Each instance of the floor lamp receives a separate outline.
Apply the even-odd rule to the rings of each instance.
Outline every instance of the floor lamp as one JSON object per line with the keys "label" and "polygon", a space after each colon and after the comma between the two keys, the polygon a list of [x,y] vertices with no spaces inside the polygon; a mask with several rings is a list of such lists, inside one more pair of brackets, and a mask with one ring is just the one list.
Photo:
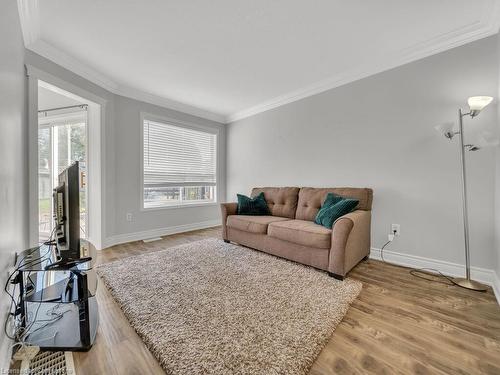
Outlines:
{"label": "floor lamp", "polygon": [[478,146],[464,143],[463,120],[465,116],[476,117],[482,109],[492,102],[493,98],[488,96],[475,96],[468,99],[469,111],[465,113],[460,108],[458,111],[458,122],[459,128],[457,132],[453,130],[453,123],[448,123],[437,127],[437,129],[443,132],[445,137],[451,140],[455,135],[459,135],[459,141],[461,165],[463,212],[463,223],[465,248],[466,274],[466,278],[452,278],[454,284],[469,289],[479,291],[485,291],[488,287],[470,278],[470,260],[469,237],[468,212],[467,186],[466,177],[466,168],[465,151],[474,151],[479,150]]}

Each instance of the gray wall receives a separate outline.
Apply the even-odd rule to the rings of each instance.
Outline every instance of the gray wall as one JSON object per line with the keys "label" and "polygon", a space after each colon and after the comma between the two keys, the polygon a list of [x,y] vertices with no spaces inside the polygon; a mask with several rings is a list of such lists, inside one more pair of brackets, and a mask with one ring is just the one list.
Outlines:
{"label": "gray wall", "polygon": [[104,136],[108,142],[103,149],[104,155],[104,164],[102,167],[109,172],[105,176],[105,190],[103,193],[102,202],[106,208],[107,218],[102,217],[103,224],[103,236],[106,237],[113,234],[114,226],[113,214],[114,210],[114,196],[113,191],[115,178],[114,169],[114,154],[113,150],[114,144],[113,140],[114,134],[114,101],[115,95],[104,89],[67,70],[29,50],[26,50],[26,64],[31,65],[39,69],[101,98],[106,101],[105,114],[104,112],[105,122]]}
{"label": "gray wall", "polygon": [[[500,145],[496,147],[496,151],[495,190],[495,236],[496,258],[496,264],[497,284],[498,292],[500,292]],[[497,34],[497,55],[498,83],[497,100],[500,100],[500,34]],[[497,105],[497,125],[498,131],[500,134],[500,105]]]}
{"label": "gray wall", "polygon": [[[104,239],[131,233],[140,232],[192,224],[219,219],[219,210],[218,206],[171,209],[162,209],[147,211],[141,211],[139,205],[140,193],[140,164],[141,160],[140,149],[140,113],[144,112],[159,116],[171,118],[221,130],[220,142],[221,160],[225,160],[225,125],[176,111],[116,95],[102,88],[34,53],[26,50],[26,62],[56,77],[81,88],[106,100],[106,117],[104,146],[106,175],[103,202],[106,206],[106,215],[104,219]],[[222,164],[219,186],[221,197],[225,197],[225,163]],[[127,222],[125,215],[129,212],[133,214],[133,222]]]}
{"label": "gray wall", "polygon": [[[218,219],[221,211],[217,205],[202,207],[167,209],[160,209],[141,211],[140,206],[141,189],[140,184],[140,163],[142,163],[142,156],[140,150],[140,135],[142,128],[140,121],[140,113],[142,112],[168,118],[174,118],[182,121],[220,130],[219,145],[220,159],[225,161],[225,126],[219,123],[138,101],[120,96],[115,96],[115,118],[116,124],[115,145],[116,171],[115,202],[116,206],[115,213],[115,235],[146,231],[153,229],[193,224]],[[225,169],[223,164],[219,183],[220,197],[225,198]],[[126,213],[133,213],[133,222],[126,222]]]}
{"label": "gray wall", "polygon": [[[143,212],[139,210],[140,188],[139,184],[140,152],[139,138],[141,126],[139,119],[141,110],[159,116],[169,117],[209,127],[215,127],[221,130],[220,143],[221,160],[225,161],[225,129],[222,124],[116,95],[88,81],[36,54],[24,49],[16,2],[2,2],[0,10],[0,35],[9,35],[0,41],[0,158],[0,186],[0,227],[2,231],[0,238],[0,284],[4,284],[7,267],[14,261],[14,252],[24,249],[28,243],[28,206],[27,123],[27,81],[25,75],[24,62],[85,90],[106,100],[105,125],[104,161],[106,172],[103,202],[106,206],[107,215],[104,219],[105,237],[160,228],[197,223],[219,218],[219,210],[217,206]],[[0,369],[8,367],[10,342],[5,337],[2,329],[0,344]],[[0,322],[4,322],[9,302],[4,293],[0,300]],[[220,196],[225,197],[225,162],[221,165]],[[130,223],[125,220],[125,212],[133,212],[134,221]]]}
{"label": "gray wall", "polygon": [[[433,129],[436,124],[456,120],[459,106],[466,107],[466,99],[473,95],[497,95],[497,40],[494,36],[400,67],[349,84],[230,124],[227,132],[227,201],[234,201],[238,192],[249,193],[252,186],[366,186],[374,189],[372,246],[378,248],[386,241],[391,223],[401,223],[401,236],[390,246],[393,251],[464,264],[459,165],[457,139],[450,143]],[[494,150],[490,148],[467,154],[469,168],[472,265],[491,269],[494,252],[493,208],[494,188]],[[496,108],[489,107],[476,120],[466,120],[466,137],[470,140],[480,128],[495,128]]]}
{"label": "gray wall", "polygon": [[[26,156],[27,152],[27,92],[24,67],[24,49],[17,8],[17,3],[13,1],[2,1],[0,7],[0,73],[0,231],[0,285],[5,285],[7,268],[13,266],[14,257],[13,252],[23,249],[27,243],[27,160]],[[0,344],[0,371],[9,369],[10,342],[4,335],[3,325],[10,301],[2,289],[0,309],[0,320],[2,324]]]}

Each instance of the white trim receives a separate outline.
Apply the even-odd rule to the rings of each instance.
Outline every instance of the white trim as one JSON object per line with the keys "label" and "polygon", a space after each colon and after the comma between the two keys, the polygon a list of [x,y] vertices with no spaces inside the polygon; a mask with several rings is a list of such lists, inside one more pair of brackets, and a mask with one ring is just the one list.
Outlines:
{"label": "white trim", "polygon": [[97,248],[101,248],[103,239],[105,235],[107,219],[106,214],[106,206],[101,203],[106,201],[106,195],[105,191],[106,187],[106,175],[105,171],[106,167],[106,160],[104,151],[105,139],[105,120],[106,104],[98,104],[93,102],[89,102],[87,113],[87,153],[86,157],[87,161],[87,187],[86,192],[87,196],[86,235],[87,239]]}
{"label": "white trim", "polygon": [[39,241],[39,213],[38,190],[39,183],[38,178],[38,78],[28,74],[28,175],[28,195],[29,199],[28,208],[29,212],[28,235],[28,243],[29,247],[33,247],[37,245]]}
{"label": "white trim", "polygon": [[41,87],[47,88],[61,94],[67,95],[69,93],[71,98],[81,101],[82,98],[92,101],[98,104],[104,105],[108,104],[108,100],[100,96],[96,95],[73,84],[29,64],[26,64],[27,74],[28,76],[32,76],[44,82]]}
{"label": "white trim", "polygon": [[80,76],[109,91],[114,92],[118,90],[118,86],[115,82],[104,75],[89,67],[80,61],[58,49],[43,40],[38,40],[38,41],[26,48],[48,59]]}
{"label": "white trim", "polygon": [[217,113],[177,101],[173,99],[152,94],[130,87],[122,85],[119,85],[119,89],[115,93],[122,96],[167,108],[188,114],[213,121],[223,124],[226,122],[227,117],[223,114]]}
{"label": "white trim", "polygon": [[[417,256],[398,252],[390,250],[384,250],[384,260],[388,263],[399,265],[412,268],[430,268],[438,270],[446,275],[456,277],[464,277],[465,271],[464,265],[441,260]],[[500,281],[494,270],[477,267],[471,267],[471,277],[472,279],[486,284],[492,287],[498,303],[500,304]],[[370,253],[370,259],[381,260],[380,249],[372,247]]]}
{"label": "white trim", "polygon": [[92,68],[75,58],[60,50],[43,40],[38,40],[27,48],[43,57],[44,57],[97,85],[117,95],[126,97],[167,108],[220,123],[224,123],[227,118],[223,115],[219,114],[200,108],[196,107],[165,97],[152,94],[124,85],[117,83],[105,75]]}
{"label": "white trim", "polygon": [[362,65],[311,85],[295,90],[226,116],[220,113],[216,113],[168,98],[145,92],[141,90],[117,83],[108,77],[83,63],[79,60],[56,48],[40,38],[38,0],[18,0],[18,6],[25,45],[25,47],[115,94],[142,101],[148,103],[176,110],[199,117],[222,123],[229,123],[305,98],[387,70],[405,64],[427,57],[470,42],[496,34],[500,26],[500,1],[492,0],[484,6],[484,12],[480,21],[476,20],[460,28],[442,34],[394,53],[381,60]]}
{"label": "white trim", "polygon": [[29,236],[30,246],[38,245],[38,129],[38,81],[44,82],[42,86],[49,89],[56,88],[57,92],[67,95],[77,100],[88,104],[87,115],[87,135],[88,139],[87,162],[89,187],[87,191],[88,196],[87,203],[88,207],[87,225],[87,239],[97,248],[101,248],[106,231],[106,206],[101,204],[106,193],[105,186],[106,168],[103,147],[105,143],[106,113],[107,100],[59,78],[30,65],[26,65],[29,85],[28,93],[29,97],[28,105],[29,121],[29,214]]}
{"label": "white trim", "polygon": [[29,46],[36,42],[40,37],[40,28],[39,5],[39,0],[17,0],[18,10],[20,21],[23,37],[25,47]]}
{"label": "white trim", "polygon": [[40,113],[38,118],[39,122],[39,127],[49,127],[56,124],[62,124],[60,123],[66,124],[71,123],[71,124],[83,122],[86,120],[87,115],[87,111],[79,111],[75,112],[69,112],[53,115],[45,116],[41,116]]}
{"label": "white trim", "polygon": [[387,56],[382,60],[373,60],[368,63],[360,65],[352,69],[305,87],[292,91],[230,115],[226,118],[226,123],[230,123],[279,107],[332,89],[391,69],[471,42],[496,34],[500,23],[500,7],[495,0],[490,7],[485,7],[488,20],[487,22],[475,21],[456,30],[451,31],[399,51],[394,54]]}
{"label": "white trim", "polygon": [[200,124],[194,122],[181,120],[171,117],[159,115],[144,111],[140,111],[141,121],[141,127],[144,120],[148,120],[150,121],[171,124],[175,126],[183,127],[191,129],[219,135],[222,126],[218,126],[218,127],[210,125]]}
{"label": "white trim", "polygon": [[103,243],[103,248],[107,248],[116,245],[129,242],[137,241],[180,233],[220,226],[220,219],[216,220],[212,220],[189,224],[179,225],[137,232],[115,235],[107,238]]}
{"label": "white trim", "polygon": [[[139,143],[141,159],[140,162],[140,181],[139,204],[139,210],[144,211],[174,209],[182,209],[186,208],[216,205],[223,200],[222,192],[225,194],[225,188],[224,192],[220,189],[222,177],[221,168],[222,161],[221,156],[222,151],[221,138],[222,126],[209,126],[185,121],[141,111],[140,114],[140,132]],[[212,134],[216,136],[216,169],[215,202],[178,204],[170,206],[146,207],[144,205],[144,142],[143,138],[144,134],[144,121],[149,121],[163,123],[194,130],[201,131]]]}
{"label": "white trim", "polygon": [[499,303],[500,305],[500,276],[497,274],[499,273],[494,273],[493,278],[492,288],[497,300]]}
{"label": "white trim", "polygon": [[[201,203],[203,202],[198,202],[196,203],[188,203],[178,204],[158,206],[144,207],[140,208],[140,211],[146,212],[153,211],[161,210],[176,209],[190,208],[199,207],[203,207],[218,206],[220,202],[209,202]],[[217,188],[216,190],[216,195],[217,193]]]}

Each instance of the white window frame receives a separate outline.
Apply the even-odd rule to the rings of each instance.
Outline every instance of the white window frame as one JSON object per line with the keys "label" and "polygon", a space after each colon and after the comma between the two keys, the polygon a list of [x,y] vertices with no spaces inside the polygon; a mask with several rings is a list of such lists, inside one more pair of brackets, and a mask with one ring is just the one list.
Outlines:
{"label": "white window frame", "polygon": [[[140,112],[140,186],[139,206],[141,211],[150,211],[176,209],[196,207],[205,207],[219,205],[221,194],[221,172],[220,168],[221,164],[221,155],[220,151],[221,144],[220,129],[216,127],[212,127],[180,120],[168,117],[160,116],[144,112]],[[216,135],[216,173],[215,196],[215,201],[207,202],[184,203],[153,207],[145,207],[144,202],[144,121],[149,121],[156,122],[188,129],[200,131]]]}

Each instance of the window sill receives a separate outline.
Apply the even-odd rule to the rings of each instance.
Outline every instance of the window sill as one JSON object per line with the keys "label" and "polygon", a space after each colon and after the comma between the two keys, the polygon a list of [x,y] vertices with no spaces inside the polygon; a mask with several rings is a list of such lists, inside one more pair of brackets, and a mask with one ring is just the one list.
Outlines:
{"label": "window sill", "polygon": [[217,202],[209,202],[207,203],[191,203],[183,204],[169,205],[153,207],[143,207],[139,210],[142,211],[154,211],[160,210],[181,209],[185,208],[202,207],[206,207],[217,206],[220,204]]}

